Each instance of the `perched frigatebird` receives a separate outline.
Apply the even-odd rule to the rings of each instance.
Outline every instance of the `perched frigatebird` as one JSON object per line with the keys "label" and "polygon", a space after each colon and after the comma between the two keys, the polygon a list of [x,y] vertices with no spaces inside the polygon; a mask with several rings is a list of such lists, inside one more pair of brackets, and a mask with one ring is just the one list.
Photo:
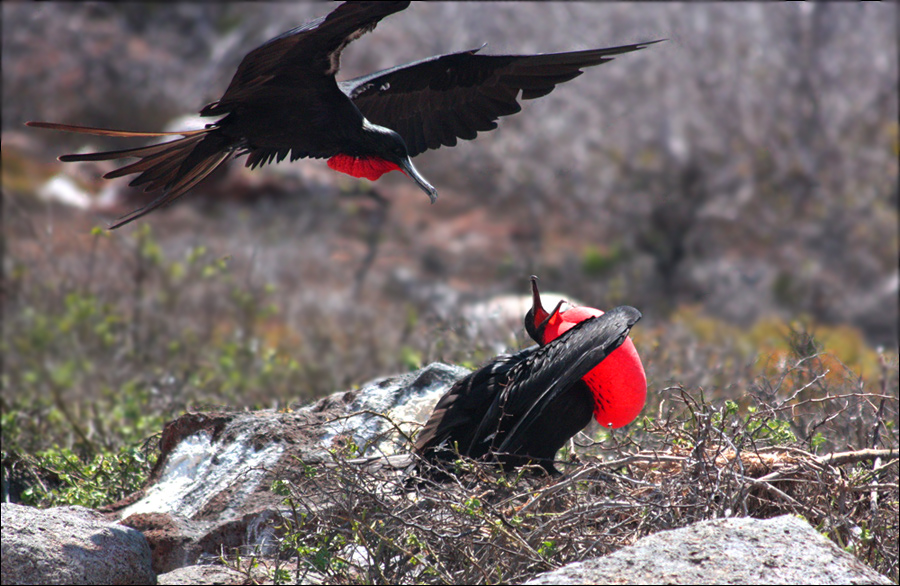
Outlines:
{"label": "perched frigatebird", "polygon": [[[594,416],[600,425],[607,428],[620,428],[632,422],[644,407],[646,396],[646,378],[640,358],[631,339],[627,338],[620,348],[611,353],[608,358],[593,368],[583,379],[594,392]],[[531,276],[533,305],[525,316],[525,328],[530,337],[541,346],[556,339],[580,322],[602,315],[603,311],[591,307],[577,306],[563,308],[562,301],[548,314],[542,306],[536,277]]]}
{"label": "perched frigatebird", "polygon": [[542,308],[536,278],[532,277],[533,306],[526,316],[526,330],[539,344],[514,354],[501,356],[454,384],[438,403],[416,442],[416,452],[425,459],[435,462],[453,461],[459,454],[475,458],[493,455],[508,469],[534,461],[552,475],[560,474],[552,464],[556,452],[594,417],[604,427],[620,427],[630,423],[640,412],[646,397],[646,378],[642,364],[628,333],[641,316],[640,311],[624,305],[605,313],[597,309],[576,307],[561,312],[562,302],[549,314]]}
{"label": "perched frigatebird", "polygon": [[71,154],[58,157],[63,162],[137,158],[141,160],[105,174],[106,179],[140,173],[130,184],[149,192],[163,190],[155,200],[119,219],[111,228],[122,226],[180,197],[232,156],[247,155],[246,165],[251,168],[282,159],[327,158],[329,167],[353,176],[375,180],[388,171],[401,170],[413,179],[435,202],[437,192],[417,171],[409,159],[429,149],[456,145],[458,139],[474,139],[479,131],[495,130],[498,118],[521,110],[516,98],[531,99],[547,95],[558,84],[579,76],[584,68],[610,61],[613,56],[641,49],[649,43],[563,53],[531,55],[476,55],[480,48],[429,58],[338,83],[341,51],[352,41],[372,30],[382,18],[406,8],[410,2],[346,2],[327,15],[277,36],[245,56],[223,96],[200,111],[200,116],[225,116],[200,130],[156,133],[111,130],[43,122],[27,122],[29,126],[89,134],[122,137],[154,137],[177,135],[183,138],[150,146],[87,154]]}

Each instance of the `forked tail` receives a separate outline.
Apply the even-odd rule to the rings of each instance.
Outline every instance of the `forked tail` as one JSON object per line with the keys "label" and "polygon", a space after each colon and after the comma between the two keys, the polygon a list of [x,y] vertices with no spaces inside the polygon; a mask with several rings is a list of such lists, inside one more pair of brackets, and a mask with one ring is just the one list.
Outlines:
{"label": "forked tail", "polygon": [[129,185],[134,186],[144,186],[144,192],[163,190],[161,195],[145,206],[135,210],[118,219],[109,229],[115,229],[139,218],[173,201],[195,186],[231,156],[234,151],[228,140],[213,128],[179,132],[159,132],[153,133],[122,131],[43,122],[26,122],[27,126],[95,135],[122,137],[145,137],[178,136],[182,138],[159,144],[136,148],[83,154],[71,154],[60,156],[59,160],[65,162],[110,160],[124,158],[136,158],[140,160],[105,174],[104,178],[109,179],[140,173]]}

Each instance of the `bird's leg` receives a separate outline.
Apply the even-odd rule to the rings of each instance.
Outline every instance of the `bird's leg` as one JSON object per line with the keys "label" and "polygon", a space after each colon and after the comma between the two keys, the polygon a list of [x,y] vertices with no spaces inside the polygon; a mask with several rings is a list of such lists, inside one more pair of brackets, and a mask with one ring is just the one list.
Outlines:
{"label": "bird's leg", "polygon": [[358,299],[362,291],[363,284],[369,270],[374,262],[378,249],[383,229],[390,210],[390,201],[382,196],[377,189],[366,190],[366,195],[370,197],[376,202],[377,206],[375,212],[370,218],[370,226],[371,228],[367,237],[367,253],[355,275],[354,298]]}
{"label": "bird's leg", "polygon": [[581,461],[577,453],[576,454],[576,449],[575,436],[573,436],[569,439],[569,443],[568,458],[570,462],[580,463]]}

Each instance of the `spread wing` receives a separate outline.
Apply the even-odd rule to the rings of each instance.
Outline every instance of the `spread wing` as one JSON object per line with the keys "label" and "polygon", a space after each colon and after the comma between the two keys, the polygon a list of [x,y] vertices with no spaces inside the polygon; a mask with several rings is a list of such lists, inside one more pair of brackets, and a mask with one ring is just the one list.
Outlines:
{"label": "spread wing", "polygon": [[278,99],[280,95],[293,89],[313,91],[318,83],[324,87],[334,83],[333,77],[340,67],[340,54],[349,43],[372,30],[382,18],[404,9],[410,4],[406,2],[346,2],[327,15],[286,32],[268,41],[245,56],[221,99],[205,107],[200,113],[205,116],[217,116],[231,111],[248,100]]}
{"label": "spread wing", "polygon": [[616,55],[638,50],[658,41],[639,44],[574,52],[532,55],[477,55],[481,48],[429,58],[339,83],[341,90],[350,97],[366,118],[372,122],[392,129],[399,133],[407,145],[411,157],[430,149],[456,145],[458,138],[469,140],[476,137],[477,132],[496,129],[498,117],[517,113],[521,108],[517,101],[521,90],[521,99],[534,99],[548,94],[557,85],[579,76],[584,68],[608,62]]}

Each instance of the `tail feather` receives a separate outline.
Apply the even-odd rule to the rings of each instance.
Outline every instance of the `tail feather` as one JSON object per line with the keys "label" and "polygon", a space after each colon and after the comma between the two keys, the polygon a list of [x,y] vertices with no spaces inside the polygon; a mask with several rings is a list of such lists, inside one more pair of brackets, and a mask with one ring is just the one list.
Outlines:
{"label": "tail feather", "polygon": [[144,186],[142,191],[149,192],[164,188],[169,181],[169,177],[184,163],[183,159],[178,157],[171,157],[165,161],[143,160],[105,175],[104,178],[113,178],[133,173],[141,173],[128,184],[133,187]]}
{"label": "tail feather", "polygon": [[130,186],[144,186],[144,192],[163,190],[162,194],[147,205],[133,211],[118,219],[109,229],[115,229],[133,221],[175,200],[203,180],[234,153],[234,146],[214,128],[206,128],[192,131],[151,133],[122,131],[44,122],[27,122],[27,126],[88,134],[121,137],[140,137],[181,136],[181,138],[160,144],[128,149],[81,154],[67,154],[58,158],[63,162],[108,160],[124,158],[136,158],[140,160],[107,173],[104,178],[110,179],[139,173],[131,182]]}
{"label": "tail feather", "polygon": [[172,143],[171,141],[166,143],[142,147],[93,153],[68,154],[58,157],[59,161],[66,162],[100,161],[134,157],[143,157],[155,154],[167,149]]}
{"label": "tail feather", "polygon": [[[115,229],[131,222],[151,212],[160,207],[170,203],[182,195],[208,176],[213,171],[230,157],[231,151],[215,153],[191,169],[189,173],[180,178],[178,182],[170,186],[158,197],[148,204],[131,212],[120,218],[109,229]],[[159,181],[155,184],[151,184],[145,191],[151,191],[161,186]]]}
{"label": "tail feather", "polygon": [[211,129],[206,128],[197,130],[176,132],[142,132],[115,130],[47,122],[29,121],[24,125],[32,127],[86,134],[119,137],[148,137],[171,136],[189,136],[207,132]]}
{"label": "tail feather", "polygon": [[172,148],[150,155],[138,162],[113,172],[118,176],[136,173],[142,173],[129,184],[133,186],[146,185],[144,191],[150,192],[162,189],[163,193],[147,205],[131,212],[119,219],[110,229],[115,229],[139,218],[162,206],[167,205],[184,194],[204,179],[233,154],[233,150],[229,148],[221,135],[210,134],[205,136],[191,136],[168,143]]}
{"label": "tail feather", "polygon": [[[93,159],[77,159],[81,160],[101,160],[116,158],[125,158],[136,157],[142,159],[104,174],[104,178],[111,179],[143,172],[147,175],[151,170],[159,171],[164,164],[182,164],[190,152],[189,147],[194,145],[204,138],[203,136],[194,136],[175,140],[157,145],[123,151],[111,151],[92,154]],[[102,155],[108,155],[108,157],[101,159]],[[143,175],[134,180],[142,179]]]}

